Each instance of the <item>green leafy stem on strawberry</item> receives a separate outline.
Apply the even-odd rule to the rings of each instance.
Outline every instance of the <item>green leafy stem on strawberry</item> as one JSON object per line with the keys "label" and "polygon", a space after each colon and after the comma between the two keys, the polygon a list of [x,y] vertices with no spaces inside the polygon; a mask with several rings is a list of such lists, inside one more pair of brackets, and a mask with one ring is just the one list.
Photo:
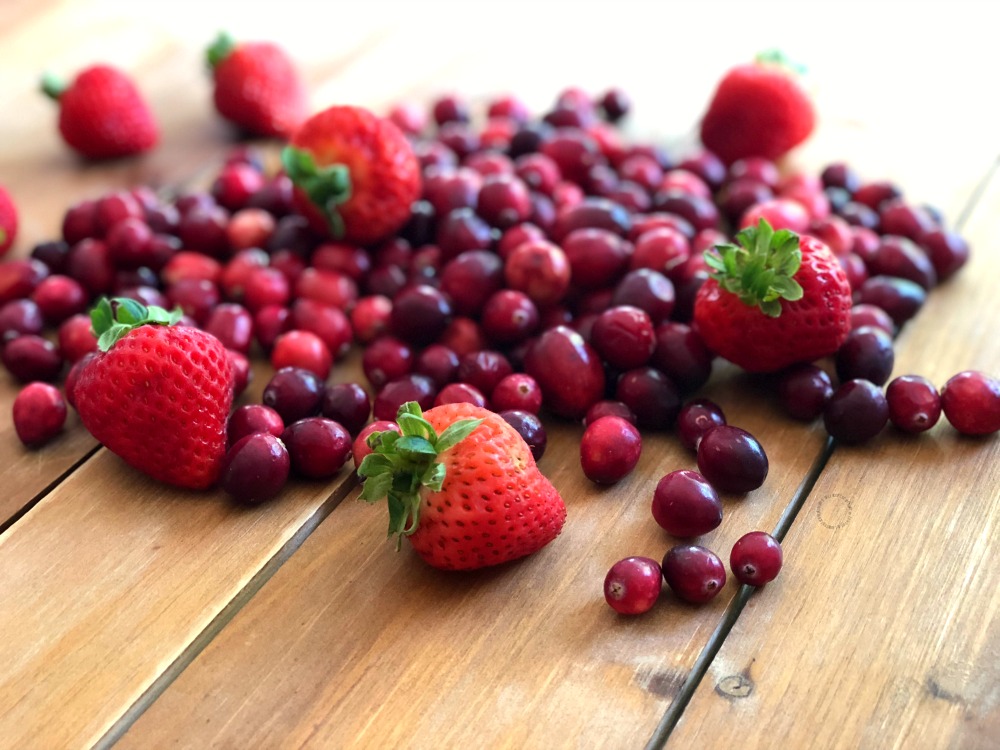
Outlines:
{"label": "green leafy stem on strawberry", "polygon": [[421,501],[419,491],[424,487],[436,492],[441,490],[446,475],[445,466],[435,460],[438,456],[464,440],[482,423],[483,419],[460,419],[449,425],[439,436],[423,415],[417,402],[407,402],[400,407],[396,417],[400,433],[390,430],[373,433],[367,441],[373,452],[363,459],[358,472],[365,482],[360,498],[371,503],[387,498],[390,516],[388,537],[397,536],[397,550],[403,536],[412,535],[418,528]]}
{"label": "green leafy stem on strawberry", "polygon": [[140,326],[149,324],[162,325],[175,325],[181,318],[184,312],[179,308],[169,311],[156,306],[146,306],[132,299],[102,297],[91,311],[90,315],[93,332],[98,339],[98,348],[105,353],[119,340],[132,330]]}
{"label": "green leafy stem on strawberry", "polygon": [[710,274],[724,290],[734,294],[748,306],[756,306],[769,317],[778,317],[781,313],[781,300],[796,301],[803,297],[803,289],[793,278],[801,266],[802,258],[798,234],[786,229],[775,231],[763,217],[756,227],[747,227],[736,235],[737,244],[721,244],[705,253],[705,260],[710,269]]}
{"label": "green leafy stem on strawberry", "polygon": [[345,231],[344,222],[337,207],[348,200],[352,194],[352,184],[349,168],[343,164],[333,164],[321,167],[316,162],[312,154],[305,150],[287,146],[282,151],[281,159],[285,172],[292,182],[306,194],[310,200],[323,214],[328,224],[331,235],[335,238],[343,238]]}

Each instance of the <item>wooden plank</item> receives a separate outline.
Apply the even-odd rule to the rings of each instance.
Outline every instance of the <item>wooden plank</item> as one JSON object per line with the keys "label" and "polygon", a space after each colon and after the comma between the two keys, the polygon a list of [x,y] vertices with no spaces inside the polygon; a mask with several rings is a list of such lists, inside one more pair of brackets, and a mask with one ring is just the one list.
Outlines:
{"label": "wooden plank", "polygon": [[[960,436],[943,420],[928,434],[912,438],[890,429],[869,446],[837,448],[784,542],[786,567],[777,581],[755,594],[716,658],[671,738],[671,745],[719,747],[995,747],[1000,735],[1000,574],[994,562],[1000,551],[1000,439],[973,439]],[[1000,182],[994,176],[985,199],[974,209],[968,229],[975,252],[970,265],[938,290],[898,341],[896,374],[921,373],[939,385],[960,369],[979,369],[1000,375],[1000,343],[995,330],[1000,304],[988,281],[1000,274],[1000,257],[993,250],[1000,227]]]}

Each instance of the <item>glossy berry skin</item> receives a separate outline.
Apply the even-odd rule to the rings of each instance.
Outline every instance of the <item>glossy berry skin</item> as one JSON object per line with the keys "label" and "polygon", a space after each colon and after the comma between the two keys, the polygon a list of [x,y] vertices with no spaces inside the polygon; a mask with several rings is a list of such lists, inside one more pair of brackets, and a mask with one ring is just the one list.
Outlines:
{"label": "glossy berry skin", "polygon": [[357,435],[367,422],[371,414],[371,403],[367,392],[357,383],[341,383],[327,386],[324,391],[321,408],[321,415],[339,423],[352,435]]}
{"label": "glossy berry skin", "polygon": [[219,481],[221,488],[240,503],[257,504],[271,499],[278,495],[286,484],[290,470],[290,459],[285,445],[279,438],[269,433],[257,432],[243,437],[229,449],[226,455]]}
{"label": "glossy berry skin", "polygon": [[332,366],[332,356],[326,345],[321,338],[312,332],[301,330],[292,330],[278,336],[271,351],[270,360],[273,367],[277,370],[288,367],[293,367],[307,370],[313,373],[323,381],[328,377]]}
{"label": "glossy berry skin", "polygon": [[1000,380],[978,371],[963,371],[950,378],[941,389],[941,401],[943,411],[950,424],[959,432],[966,435],[980,436],[992,434],[1000,430]]}
{"label": "glossy berry skin", "polygon": [[322,417],[310,417],[291,423],[280,437],[287,448],[293,472],[302,477],[313,479],[321,479],[334,476],[341,468],[351,454],[352,442],[351,436],[343,426],[332,420]]}
{"label": "glossy berry skin", "polygon": [[418,403],[422,409],[428,409],[432,407],[436,394],[436,390],[433,382],[429,377],[412,373],[386,383],[376,394],[373,403],[373,415],[376,420],[389,420],[393,418],[403,404],[412,401]]}
{"label": "glossy berry skin", "polygon": [[434,401],[435,406],[451,403],[467,403],[475,405],[482,408],[488,408],[488,401],[481,391],[474,386],[464,383],[450,383],[444,386],[436,395]]}
{"label": "glossy berry skin", "polygon": [[913,433],[923,432],[934,426],[939,419],[942,411],[940,394],[932,382],[922,376],[910,375],[902,375],[890,382],[885,393],[889,411],[889,418],[893,425],[904,432]]}
{"label": "glossy berry skin", "polygon": [[287,425],[308,416],[313,416],[319,413],[323,395],[323,383],[315,373],[301,368],[287,367],[275,372],[263,390],[262,397],[263,404],[275,410]]}
{"label": "glossy berry skin", "polygon": [[58,332],[59,351],[63,358],[71,364],[77,361],[87,354],[97,350],[97,340],[92,331],[90,317],[80,313],[69,318],[60,325]]}
{"label": "glossy berry skin", "polygon": [[660,479],[654,491],[652,503],[652,514],[657,523],[671,535],[683,538],[699,536],[717,528],[722,522],[723,508],[717,492],[701,474],[687,470],[677,470],[667,474]]}
{"label": "glossy berry skin", "polygon": [[835,355],[835,364],[837,375],[841,382],[853,379],[866,379],[878,385],[884,385],[888,380],[894,364],[894,355],[892,337],[879,327],[861,327],[851,331]]}
{"label": "glossy berry skin", "polygon": [[783,373],[778,385],[778,395],[784,409],[792,418],[804,421],[812,421],[821,415],[834,390],[830,377],[824,370],[813,364],[800,364],[792,367]]}
{"label": "glossy berry skin", "polygon": [[679,545],[671,548],[664,557],[661,566],[666,583],[678,598],[691,603],[705,603],[715,597],[724,586],[726,581],[725,567],[717,555],[706,547],[695,545]]}
{"label": "glossy berry skin", "polygon": [[52,381],[59,375],[63,366],[63,361],[55,345],[39,335],[25,334],[17,337],[4,345],[0,356],[0,360],[10,373],[18,380],[25,383],[36,380],[45,381]]}
{"label": "glossy berry skin", "polygon": [[18,394],[14,400],[12,408],[12,419],[16,434],[22,443],[29,447],[37,447],[53,439],[63,428],[67,415],[67,407],[66,402],[58,388],[46,383],[34,382],[25,386]]}
{"label": "glossy berry skin", "polygon": [[763,484],[768,472],[768,459],[760,443],[748,431],[729,425],[722,425],[709,430],[703,437],[697,449],[697,464],[701,473],[713,487],[722,492],[737,494],[747,493],[758,488]]}
{"label": "glossy berry skin", "polygon": [[0,185],[0,257],[4,256],[11,248],[16,238],[18,229],[18,214],[16,206],[5,186]]}
{"label": "glossy berry skin", "polygon": [[649,363],[670,378],[682,392],[689,392],[697,389],[707,382],[711,374],[714,356],[704,343],[700,335],[688,325],[675,321],[665,321],[655,328],[655,347]]}
{"label": "glossy berry skin", "polygon": [[656,341],[652,320],[645,311],[630,305],[619,305],[603,311],[594,322],[590,338],[591,343],[606,362],[622,371],[645,365],[655,349]]}
{"label": "glossy berry skin", "polygon": [[498,412],[500,417],[514,428],[529,447],[535,461],[539,461],[544,454],[547,444],[547,433],[543,424],[537,415],[521,410],[513,409]]}
{"label": "glossy berry skin", "polygon": [[706,433],[715,427],[727,423],[724,413],[719,405],[708,399],[701,398],[692,400],[683,404],[678,414],[676,425],[677,434],[683,445],[690,450],[697,451],[699,444]]}
{"label": "glossy berry skin", "polygon": [[605,416],[615,416],[620,417],[633,424],[637,424],[637,417],[627,405],[619,401],[606,399],[597,402],[590,407],[582,420],[585,428],[598,419]]}
{"label": "glossy berry skin", "polygon": [[544,331],[529,349],[524,361],[525,371],[535,379],[542,388],[544,407],[556,415],[574,419],[582,418],[591,405],[603,397],[605,386],[604,370],[597,352],[576,332],[566,326],[557,326]]}
{"label": "glossy berry skin", "polygon": [[761,531],[754,531],[743,535],[733,546],[730,557],[730,568],[735,578],[741,583],[753,586],[761,586],[777,578],[783,563],[783,555],[781,546],[771,535]]}
{"label": "glossy berry skin", "polygon": [[642,445],[641,436],[637,428],[630,422],[620,417],[606,416],[596,420],[586,427],[581,439],[580,450],[581,467],[588,479],[599,484],[615,484],[633,471],[641,455]]}
{"label": "glossy berry skin", "polygon": [[526,411],[536,415],[542,407],[542,392],[536,380],[529,375],[522,373],[511,373],[499,381],[493,389],[489,397],[493,410],[500,412],[510,410]]}
{"label": "glossy berry skin", "polygon": [[616,562],[609,570],[604,581],[603,589],[606,601],[616,612],[626,615],[635,615],[642,614],[652,609],[658,599],[662,589],[663,578],[660,563],[650,558],[634,556]]}
{"label": "glossy berry skin", "polygon": [[823,415],[824,426],[829,434],[841,443],[848,444],[859,444],[867,441],[876,436],[885,426],[889,417],[889,410],[885,395],[877,385],[862,379],[844,382],[836,389],[825,407]]}
{"label": "glossy berry skin", "polygon": [[674,424],[681,405],[680,397],[676,388],[670,379],[654,368],[646,366],[633,369],[621,374],[615,388],[615,398],[628,406],[636,416],[638,426],[647,429],[668,429]]}

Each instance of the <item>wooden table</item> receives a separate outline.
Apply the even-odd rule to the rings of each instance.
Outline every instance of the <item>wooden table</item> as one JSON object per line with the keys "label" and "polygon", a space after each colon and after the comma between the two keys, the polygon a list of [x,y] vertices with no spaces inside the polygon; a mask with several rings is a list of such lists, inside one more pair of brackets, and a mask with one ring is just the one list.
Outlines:
{"label": "wooden table", "polygon": [[[96,445],[72,415],[65,434],[40,451],[24,450],[5,415],[0,428],[0,748],[124,747],[587,747],[601,748],[672,747],[1000,747],[1000,439],[963,439],[944,422],[917,439],[888,430],[868,446],[831,448],[820,425],[794,423],[751,381],[720,365],[705,392],[764,443],[772,464],[766,484],[744,499],[726,498],[724,523],[702,541],[723,555],[746,530],[782,533],[787,565],[778,580],[754,594],[732,583],[708,606],[684,606],[669,595],[646,617],[619,618],[604,603],[600,586],[611,563],[632,553],[660,557],[672,542],[648,516],[652,487],[662,474],[694,463],[672,434],[649,434],[638,470],[612,489],[598,489],[583,478],[576,455],[580,426],[552,421],[543,469],[566,497],[570,518],[559,540],[525,561],[473,574],[441,574],[385,543],[382,513],[356,501],[356,482],[347,469],[331,483],[295,482],[277,502],[255,509],[236,508],[219,491],[198,496],[154,484]],[[821,127],[784,167],[816,171],[831,160],[848,160],[866,179],[891,179],[914,200],[938,206],[972,243],[973,260],[940,289],[898,338],[896,374],[921,373],[939,384],[964,368],[999,373],[1000,180],[994,175],[998,149],[991,85],[1000,60],[984,10],[974,3],[482,3],[336,3],[321,12],[304,3],[138,3],[7,0],[0,7],[0,178],[20,203],[23,227],[15,256],[58,233],[62,211],[73,201],[136,183],[187,184],[218,163],[233,140],[211,109],[201,50],[223,26],[243,38],[271,38],[290,49],[307,75],[315,107],[350,101],[381,111],[396,100],[428,101],[441,91],[459,91],[477,102],[513,90],[539,111],[567,84],[595,91],[621,84],[635,99],[630,136],[682,148],[724,69],[775,45],[808,64]],[[55,135],[55,108],[35,91],[42,69],[65,74],[101,59],[133,72],[161,119],[163,144],[147,157],[102,165],[82,164]],[[0,374],[0,411],[7,416],[18,387],[6,373]],[[357,364],[338,366],[334,381],[357,377]],[[247,401],[257,396],[268,374],[262,365]]]}

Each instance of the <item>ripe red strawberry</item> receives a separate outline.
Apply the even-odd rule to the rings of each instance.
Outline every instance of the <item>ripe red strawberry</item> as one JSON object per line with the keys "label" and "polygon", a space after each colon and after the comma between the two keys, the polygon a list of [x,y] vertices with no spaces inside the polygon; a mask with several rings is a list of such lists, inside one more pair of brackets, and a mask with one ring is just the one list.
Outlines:
{"label": "ripe red strawberry", "polygon": [[66,143],[85,157],[93,159],[112,158],[136,154],[150,149],[158,143],[159,131],[155,118],[133,81],[122,71],[106,65],[95,65],[82,70],[70,85],[51,76],[44,77],[42,87],[44,92],[60,103],[59,129]]}
{"label": "ripe red strawberry", "polygon": [[559,535],[566,517],[566,507],[557,490],[538,469],[527,444],[509,424],[493,412],[463,402],[434,407],[423,414],[413,401],[401,408],[396,419],[403,435],[390,431],[376,433],[368,440],[374,452],[364,458],[358,472],[366,478],[361,498],[371,502],[387,497],[390,511],[389,535],[407,536],[416,552],[431,566],[443,569],[474,569],[506,562],[534,553]]}
{"label": "ripe red strawberry", "polygon": [[208,50],[207,57],[213,72],[214,88],[213,98],[216,109],[224,117],[252,135],[270,137],[288,138],[310,113],[306,87],[294,63],[282,48],[270,42],[236,42],[229,34],[222,33]]}
{"label": "ripe red strawberry", "polygon": [[18,226],[18,216],[16,207],[7,190],[0,184],[0,257],[7,253],[13,244],[17,234]]}
{"label": "ripe red strawberry", "polygon": [[696,294],[693,325],[711,350],[750,372],[774,372],[797,362],[809,362],[836,352],[849,333],[852,299],[849,285],[842,267],[827,246],[815,238],[785,230],[774,231],[763,218],[757,226],[744,229],[735,236],[740,245],[721,245],[704,255],[713,273]]}
{"label": "ripe red strawberry", "polygon": [[759,56],[755,62],[738,66],[728,71],[719,83],[701,123],[701,139],[704,146],[728,163],[750,156],[777,159],[807,138],[815,128],[816,114],[811,100],[783,59],[772,53]]}
{"label": "ripe red strawberry", "polygon": [[216,338],[198,329],[175,325],[180,312],[171,313],[126,299],[102,300],[91,313],[93,328],[98,335],[100,352],[80,373],[73,390],[77,411],[85,427],[99,441],[133,467],[158,480],[185,488],[204,489],[213,485],[219,476],[226,448],[226,423],[233,396],[233,373],[223,345]]}
{"label": "ripe red strawberry", "polygon": [[282,156],[285,171],[295,184],[296,206],[306,215],[317,230],[328,232],[336,239],[367,245],[389,236],[401,228],[410,217],[411,206],[421,193],[420,165],[406,137],[391,121],[381,118],[362,108],[350,106],[334,106],[313,115],[296,132]]}

